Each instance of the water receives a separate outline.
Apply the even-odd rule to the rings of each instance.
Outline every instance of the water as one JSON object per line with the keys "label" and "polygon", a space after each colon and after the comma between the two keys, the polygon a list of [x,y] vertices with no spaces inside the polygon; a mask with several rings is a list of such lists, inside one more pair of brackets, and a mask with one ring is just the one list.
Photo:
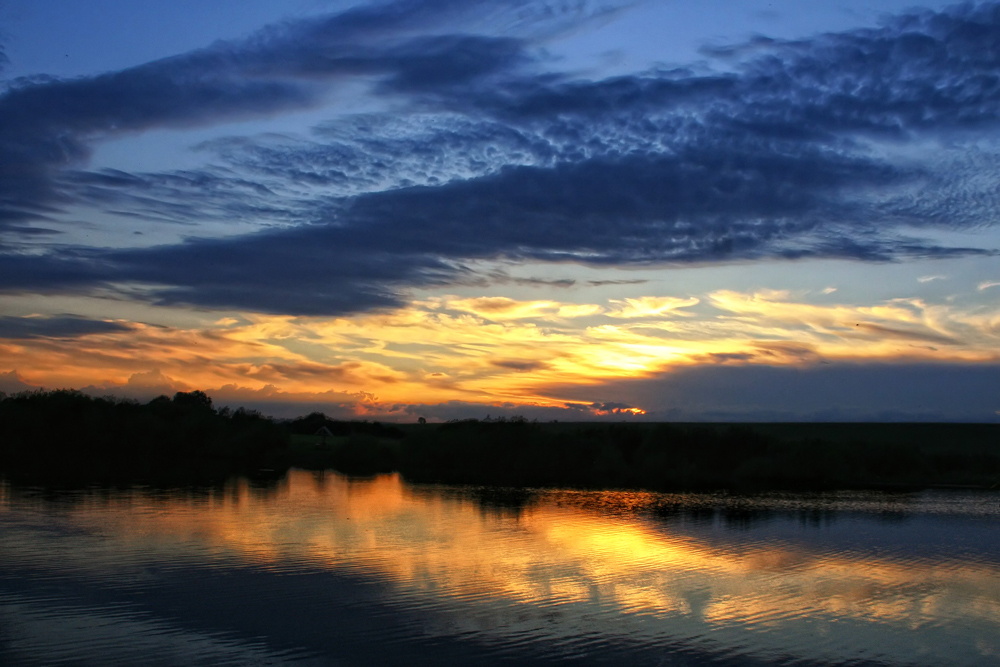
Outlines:
{"label": "water", "polygon": [[523,492],[406,485],[396,475],[355,481],[338,475],[294,471],[276,485],[256,487],[244,479],[216,489],[51,492],[0,485],[0,665],[349,665],[353,664],[904,665],[1000,665],[1000,494],[987,492],[784,494],[757,496],[563,491]]}

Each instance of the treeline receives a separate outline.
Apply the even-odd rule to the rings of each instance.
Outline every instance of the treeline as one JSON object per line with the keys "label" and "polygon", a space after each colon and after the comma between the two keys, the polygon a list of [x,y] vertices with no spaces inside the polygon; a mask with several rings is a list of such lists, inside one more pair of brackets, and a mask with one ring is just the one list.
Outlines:
{"label": "treeline", "polygon": [[145,403],[111,398],[94,398],[75,391],[35,391],[7,397],[0,394],[0,472],[9,477],[51,481],[167,482],[217,480],[238,473],[278,476],[291,466],[365,474],[398,471],[409,481],[510,487],[557,486],[668,489],[754,489],[919,488],[938,485],[1000,486],[1000,424],[748,425],[534,423],[523,420],[468,420],[439,424],[386,425],[375,422],[333,420],[320,413],[280,422],[246,410],[216,409],[203,391],[182,392]]}
{"label": "treeline", "polygon": [[309,415],[297,418],[286,423],[286,426],[290,433],[298,435],[316,435],[321,429],[326,428],[332,436],[366,435],[381,438],[401,439],[405,437],[404,432],[396,426],[386,425],[379,422],[334,420],[319,412],[314,412]]}
{"label": "treeline", "polygon": [[[540,424],[520,420],[491,422],[470,420],[410,428],[402,442],[352,436],[332,448],[328,461],[345,472],[364,473],[398,470],[410,481],[503,486],[558,486],[666,489],[765,489],[920,488],[941,485],[995,487],[1000,480],[1000,425],[946,425],[946,439],[918,443],[908,439],[895,439],[837,441],[820,437],[780,438],[749,426],[712,425]],[[816,433],[822,433],[825,425],[815,424]]]}
{"label": "treeline", "polygon": [[219,479],[236,473],[257,472],[262,469],[283,470],[289,466],[287,430],[255,411],[215,409],[209,396],[199,391],[176,393],[172,398],[162,396],[144,404],[131,400],[92,397],[73,390],[26,392],[7,397],[0,394],[0,472],[26,480],[77,482],[199,481]]}

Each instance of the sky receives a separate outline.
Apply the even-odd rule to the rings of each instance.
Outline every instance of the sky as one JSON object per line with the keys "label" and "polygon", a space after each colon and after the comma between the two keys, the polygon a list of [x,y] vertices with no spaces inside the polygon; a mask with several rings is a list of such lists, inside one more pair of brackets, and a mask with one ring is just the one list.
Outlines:
{"label": "sky", "polygon": [[405,421],[520,415],[538,420],[1000,420],[1000,3],[717,0],[400,0],[381,2],[321,0],[0,0],[0,392],[64,388],[141,399],[202,389],[220,405],[244,405],[281,417],[321,410],[333,417]]}

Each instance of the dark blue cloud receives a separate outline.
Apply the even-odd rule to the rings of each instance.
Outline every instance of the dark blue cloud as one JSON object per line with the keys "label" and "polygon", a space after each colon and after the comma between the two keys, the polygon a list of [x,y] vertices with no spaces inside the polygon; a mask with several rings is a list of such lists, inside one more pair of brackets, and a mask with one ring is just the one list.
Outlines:
{"label": "dark blue cloud", "polygon": [[106,169],[99,171],[67,171],[60,176],[58,183],[63,192],[78,204],[90,206],[133,220],[142,220],[195,226],[210,221],[240,222],[246,220],[267,220],[271,225],[288,224],[301,220],[300,202],[289,201],[263,183],[219,170],[198,170],[138,174]]}
{"label": "dark blue cloud", "polygon": [[522,164],[553,165],[562,151],[548,137],[505,124],[477,119],[458,114],[437,113],[404,116],[368,114],[338,120],[315,128],[312,137],[294,140],[284,137],[234,137],[203,143],[200,148],[217,156],[226,164],[265,182],[303,184],[320,188],[331,196],[340,197],[418,185],[439,185],[453,180],[473,178],[497,172],[503,167]]}
{"label": "dark blue cloud", "polygon": [[55,338],[69,338],[94,334],[113,333],[128,331],[133,328],[128,325],[118,322],[96,320],[70,315],[60,315],[51,317],[26,317],[0,316],[0,338],[8,339]]}
{"label": "dark blue cloud", "polygon": [[[52,214],[71,203],[153,221],[251,220],[275,227],[256,234],[134,250],[61,249],[48,255],[7,253],[0,264],[0,290],[81,290],[114,284],[142,283],[147,298],[160,302],[309,314],[340,313],[399,304],[409,287],[473,280],[464,264],[481,259],[572,261],[594,264],[646,264],[782,257],[838,257],[877,261],[976,252],[904,236],[903,228],[955,229],[994,223],[995,197],[967,185],[970,171],[1000,174],[1000,157],[987,152],[983,164],[959,166],[964,144],[987,137],[1000,123],[1000,4],[964,5],[942,12],[913,12],[877,27],[796,41],[759,40],[709,53],[730,63],[728,70],[712,74],[657,70],[599,81],[545,71],[530,37],[466,34],[447,21],[468,11],[468,3],[413,0],[267,28],[250,39],[79,81],[20,81],[0,97],[0,169],[16,176],[0,181],[0,225]],[[349,78],[372,82],[372,94],[405,101],[411,114],[401,119],[375,114],[324,124],[310,138],[231,138],[202,145],[221,165],[185,172],[145,174],[64,169],[85,159],[91,143],[121,132],[213,122],[317,104],[329,86]],[[932,159],[894,159],[893,150],[913,139],[940,144]],[[539,3],[513,2],[496,5],[545,15]]]}
{"label": "dark blue cloud", "polygon": [[[454,94],[474,81],[481,84],[531,61],[526,44],[521,38],[450,32],[471,18],[493,17],[502,27],[548,24],[550,29],[608,11],[585,2],[566,3],[525,0],[399,0],[352,8],[341,13],[272,25],[243,40],[217,43],[200,50],[97,76],[64,79],[42,76],[22,78],[6,83],[0,96],[0,231],[21,229],[15,223],[49,217],[77,201],[52,182],[63,167],[85,164],[95,142],[151,129],[199,126],[312,107],[322,102],[330,88],[348,80],[369,80],[385,94]],[[0,69],[7,60],[0,46]]]}
{"label": "dark blue cloud", "polygon": [[381,248],[377,236],[323,226],[308,226],[278,231],[272,231],[231,239],[198,239],[175,245],[133,250],[67,249],[57,255],[36,256],[11,253],[0,262],[0,288],[6,291],[69,292],[136,282],[152,286],[129,294],[164,304],[182,303],[210,307],[232,307],[258,311],[310,315],[337,314],[401,305],[404,288],[413,285],[431,285],[453,280],[462,273],[461,268],[433,254]]}
{"label": "dark blue cloud", "polygon": [[318,99],[307,87],[284,82],[208,76],[186,71],[188,63],[165,61],[89,79],[16,83],[0,97],[0,172],[5,176],[0,182],[0,223],[47,217],[72,201],[56,190],[52,178],[56,169],[84,162],[90,155],[92,141],[125,132],[134,132],[152,128],[191,125],[240,116],[251,112],[264,113],[303,106]]}
{"label": "dark blue cloud", "polygon": [[610,397],[640,406],[648,412],[647,418],[664,420],[773,421],[967,421],[994,422],[1000,419],[1000,364],[913,363],[879,364],[813,363],[791,367],[754,364],[726,363],[679,367],[664,375],[647,379],[611,381],[603,385],[582,387],[569,385],[547,388],[548,396],[589,401]]}
{"label": "dark blue cloud", "polygon": [[890,19],[880,28],[827,34],[794,42],[761,39],[729,49],[730,55],[746,54],[731,73],[696,75],[684,70],[656,71],[598,81],[555,80],[550,76],[514,79],[506,88],[487,87],[448,104],[463,102],[506,117],[525,119],[561,117],[600,118],[626,110],[634,114],[658,114],[681,109],[701,118],[752,133],[782,138],[825,139],[839,133],[861,133],[898,138],[912,132],[996,128],[1000,109],[1000,7],[995,3],[963,5],[941,12],[921,11]]}
{"label": "dark blue cloud", "polygon": [[[8,255],[0,266],[0,288],[61,291],[88,286],[134,283],[154,286],[145,294],[156,302],[301,314],[335,314],[401,304],[408,287],[453,283],[471,278],[462,262],[477,259],[540,260],[608,264],[724,260],[732,258],[830,256],[887,260],[901,255],[932,256],[954,251],[907,241],[889,241],[872,224],[873,211],[837,197],[843,187],[891,186],[900,175],[877,164],[818,156],[793,158],[750,152],[737,156],[731,144],[724,156],[701,151],[694,157],[640,155],[547,167],[511,167],[481,178],[351,197],[312,211],[324,221],[229,239],[194,239],[175,245],[130,250],[65,250],[57,256]],[[841,224],[844,218],[869,219],[869,227]],[[739,168],[726,171],[723,160]]]}
{"label": "dark blue cloud", "polygon": [[473,10],[478,3],[403,0],[375,7],[356,8],[334,16],[272,26],[241,42],[220,42],[202,50],[103,75],[64,80],[47,77],[22,78],[9,83],[0,100],[0,230],[17,221],[44,218],[73,202],[52,185],[55,170],[85,162],[94,142],[155,128],[195,126],[298,109],[319,104],[328,86],[351,77],[373,77],[387,90],[450,89],[516,65],[526,58],[517,39],[474,35],[412,35],[414,29],[434,18],[438,21]]}

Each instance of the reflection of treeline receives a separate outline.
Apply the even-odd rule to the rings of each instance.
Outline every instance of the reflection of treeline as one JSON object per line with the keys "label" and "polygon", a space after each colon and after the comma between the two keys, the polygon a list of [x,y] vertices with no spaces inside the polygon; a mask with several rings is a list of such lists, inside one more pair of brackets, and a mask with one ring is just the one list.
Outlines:
{"label": "reflection of treeline", "polygon": [[28,392],[0,398],[0,470],[18,477],[43,480],[82,481],[197,481],[222,477],[238,472],[254,472],[264,468],[286,468],[287,464],[287,431],[255,411],[214,409],[210,397],[199,391],[178,393],[172,398],[162,396],[144,404],[130,400],[91,397],[74,390]]}
{"label": "reflection of treeline", "polygon": [[486,422],[470,420],[433,426],[408,427],[405,439],[399,442],[349,438],[331,451],[331,460],[347,459],[349,464],[340,467],[348,472],[401,471],[408,480],[482,485],[616,487],[665,489],[696,488],[782,488],[821,489],[859,487],[919,487],[935,485],[992,485],[1000,479],[1000,425],[936,425],[943,439],[912,440],[915,425],[877,425],[878,439],[853,438],[845,440],[823,438],[827,424],[803,425],[797,429],[799,437],[781,437],[750,425],[653,425],[539,424],[522,421]]}

